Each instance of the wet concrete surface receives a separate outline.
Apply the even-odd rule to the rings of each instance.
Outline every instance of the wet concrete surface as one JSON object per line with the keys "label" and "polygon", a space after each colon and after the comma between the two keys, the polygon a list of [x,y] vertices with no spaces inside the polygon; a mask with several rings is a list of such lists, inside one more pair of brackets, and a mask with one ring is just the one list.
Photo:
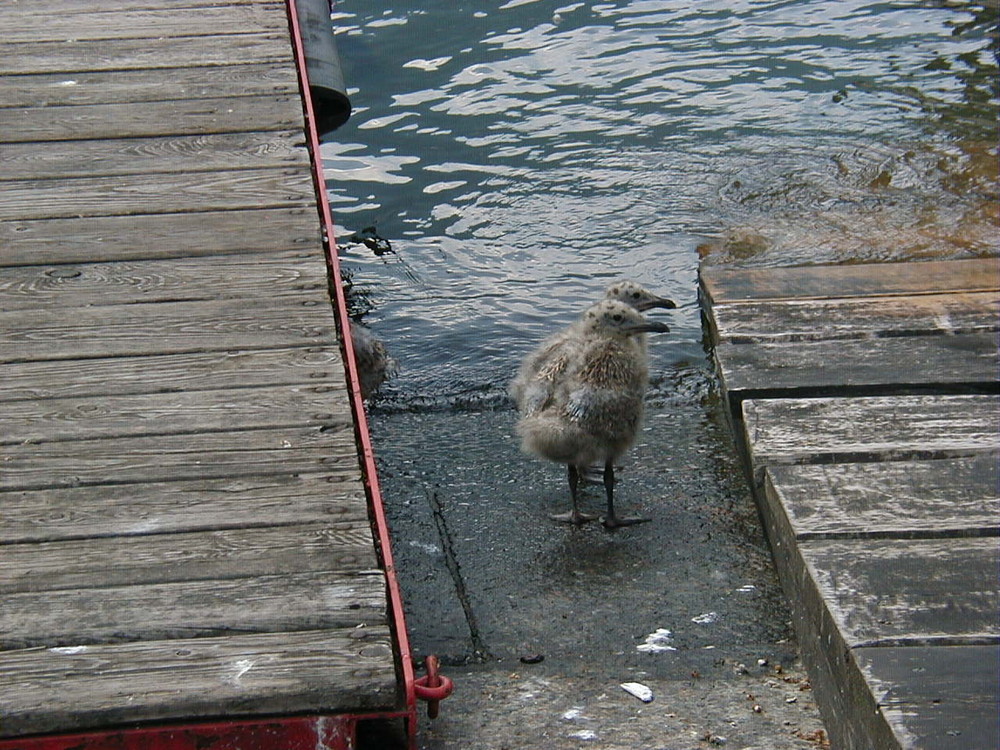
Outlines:
{"label": "wet concrete surface", "polygon": [[[514,409],[468,411],[372,412],[372,430],[415,657],[436,653],[457,686],[434,722],[422,719],[420,746],[428,750],[467,748],[807,748],[822,747],[822,725],[800,664],[789,615],[749,490],[733,454],[731,438],[704,372],[693,370],[678,377],[675,396],[666,387],[653,395],[638,444],[623,458],[617,496],[621,512],[648,515],[652,522],[609,532],[596,523],[578,528],[552,522],[547,515],[570,507],[564,468],[522,454],[514,437]],[[628,681],[651,687],[654,701],[645,704],[618,687]],[[603,488],[588,487],[583,509],[603,510]]]}

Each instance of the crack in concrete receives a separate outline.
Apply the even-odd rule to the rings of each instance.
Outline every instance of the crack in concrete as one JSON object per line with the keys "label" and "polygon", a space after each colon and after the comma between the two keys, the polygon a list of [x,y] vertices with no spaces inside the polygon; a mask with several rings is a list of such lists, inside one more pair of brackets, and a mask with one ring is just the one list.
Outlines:
{"label": "crack in concrete", "polygon": [[452,578],[458,600],[461,606],[469,631],[469,636],[473,651],[472,659],[476,661],[486,661],[491,655],[481,636],[477,619],[474,612],[461,570],[444,514],[444,510],[437,492],[424,489],[439,536],[446,566]]}

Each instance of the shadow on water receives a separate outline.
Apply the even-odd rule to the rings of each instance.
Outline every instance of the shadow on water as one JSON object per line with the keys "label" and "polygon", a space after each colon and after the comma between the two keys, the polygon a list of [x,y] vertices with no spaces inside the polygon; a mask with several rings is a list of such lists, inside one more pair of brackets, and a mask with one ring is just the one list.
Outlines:
{"label": "shadow on water", "polygon": [[[359,305],[352,311],[384,340],[400,369],[370,404],[372,429],[416,653],[439,652],[453,665],[482,659],[521,671],[520,656],[544,654],[547,679],[592,680],[596,696],[625,677],[666,681],[707,707],[705,694],[676,682],[696,674],[719,681],[718,695],[732,695],[733,664],[789,663],[795,648],[765,539],[732,449],[704,348],[696,295],[698,262],[771,265],[997,255],[997,3],[942,0],[884,3],[867,0],[678,0],[403,2],[379,10],[356,0],[337,0],[334,19],[355,114],[323,144],[322,153],[342,254]],[[673,333],[651,343],[651,380],[645,429],[622,469],[621,503],[655,518],[652,523],[615,533],[554,527],[545,516],[567,504],[564,471],[519,453],[506,388],[522,357],[550,332],[569,323],[611,280],[626,276],[679,303],[678,310],[658,313]],[[636,647],[658,629],[670,629],[673,651],[651,656]],[[815,747],[809,742],[771,737],[764,747]]]}

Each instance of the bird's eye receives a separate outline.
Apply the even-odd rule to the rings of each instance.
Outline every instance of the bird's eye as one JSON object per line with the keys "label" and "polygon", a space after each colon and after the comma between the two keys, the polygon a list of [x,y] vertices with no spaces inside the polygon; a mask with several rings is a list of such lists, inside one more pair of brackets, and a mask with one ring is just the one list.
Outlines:
{"label": "bird's eye", "polygon": [[621,321],[623,316],[620,314],[615,314],[614,316],[613,314],[613,319],[617,322]]}
{"label": "bird's eye", "polygon": [[632,294],[633,299],[639,299],[641,295],[638,291],[634,291]]}

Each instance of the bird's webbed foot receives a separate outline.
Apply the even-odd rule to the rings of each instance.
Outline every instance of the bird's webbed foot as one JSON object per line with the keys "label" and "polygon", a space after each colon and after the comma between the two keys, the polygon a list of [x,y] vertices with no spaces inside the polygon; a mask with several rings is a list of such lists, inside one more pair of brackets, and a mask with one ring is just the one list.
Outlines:
{"label": "bird's webbed foot", "polygon": [[635,525],[651,521],[651,518],[641,517],[632,517],[628,516],[624,517],[614,515],[601,517],[601,522],[604,527],[609,530],[613,530],[618,528]]}
{"label": "bird's webbed foot", "polygon": [[575,509],[566,513],[556,514],[552,514],[549,516],[552,520],[563,523],[568,523],[579,526],[583,524],[597,519],[599,515],[580,512],[579,510]]}

